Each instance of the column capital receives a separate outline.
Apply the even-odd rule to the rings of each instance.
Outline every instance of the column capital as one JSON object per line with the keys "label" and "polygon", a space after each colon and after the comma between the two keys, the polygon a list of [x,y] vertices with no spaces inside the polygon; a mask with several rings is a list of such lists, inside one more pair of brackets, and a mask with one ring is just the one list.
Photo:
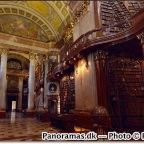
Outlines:
{"label": "column capital", "polygon": [[24,77],[19,77],[19,81],[20,79],[22,82],[23,78]]}
{"label": "column capital", "polygon": [[3,46],[1,44],[0,46],[0,54],[8,54],[9,50]]}
{"label": "column capital", "polygon": [[29,59],[34,59],[35,61],[37,57],[37,53],[33,52],[30,52],[29,55]]}
{"label": "column capital", "polygon": [[48,54],[47,53],[45,54],[38,54],[38,56],[39,60],[44,61],[46,61],[48,58]]}
{"label": "column capital", "polygon": [[45,54],[43,58],[43,61],[47,61],[48,59],[48,54]]}
{"label": "column capital", "polygon": [[45,54],[45,58],[47,62],[48,58],[49,54],[47,54],[49,53]]}
{"label": "column capital", "polygon": [[[143,32],[137,35],[137,37],[140,41],[141,39],[141,44],[144,44],[144,30]],[[144,47],[143,46],[143,48],[144,48]]]}
{"label": "column capital", "polygon": [[99,50],[95,52],[94,55],[95,60],[102,59],[106,59],[106,58],[108,54],[108,53],[104,51]]}

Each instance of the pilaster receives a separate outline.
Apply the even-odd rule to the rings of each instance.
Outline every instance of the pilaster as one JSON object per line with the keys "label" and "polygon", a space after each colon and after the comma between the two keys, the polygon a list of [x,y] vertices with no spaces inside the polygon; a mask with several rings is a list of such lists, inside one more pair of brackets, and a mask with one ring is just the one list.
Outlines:
{"label": "pilaster", "polygon": [[107,106],[107,94],[106,79],[106,64],[107,56],[107,52],[98,50],[98,52],[97,50],[94,54],[95,59],[96,73],[97,90],[98,100],[98,105],[103,106],[106,108]]}

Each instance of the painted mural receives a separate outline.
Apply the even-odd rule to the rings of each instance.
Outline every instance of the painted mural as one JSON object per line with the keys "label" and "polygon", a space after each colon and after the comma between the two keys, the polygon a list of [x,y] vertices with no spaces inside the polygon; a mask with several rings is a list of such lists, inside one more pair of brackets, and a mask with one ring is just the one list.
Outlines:
{"label": "painted mural", "polygon": [[1,15],[0,18],[0,31],[3,32],[10,34],[13,34],[14,35],[23,37],[37,40],[45,42],[48,40],[47,36],[42,29],[38,25],[26,18],[20,16],[12,15]]}

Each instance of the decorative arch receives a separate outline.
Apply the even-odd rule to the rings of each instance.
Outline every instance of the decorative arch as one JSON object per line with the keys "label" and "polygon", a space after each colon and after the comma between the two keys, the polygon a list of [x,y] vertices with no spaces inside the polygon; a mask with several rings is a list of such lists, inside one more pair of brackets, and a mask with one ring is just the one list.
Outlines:
{"label": "decorative arch", "polygon": [[[24,56],[21,55],[18,55],[18,54],[13,54],[13,53],[11,53],[8,55],[8,62],[11,62],[12,64],[15,64],[18,65],[18,63],[21,65],[21,70],[28,70],[29,69],[29,60],[25,58]],[[13,63],[12,62],[13,62]]]}
{"label": "decorative arch", "polygon": [[18,59],[11,58],[9,59],[8,59],[7,63],[7,67],[8,69],[21,70],[23,69],[22,64]]}
{"label": "decorative arch", "polygon": [[[0,4],[0,18],[7,17],[8,19],[12,16],[17,16],[20,20],[18,21],[23,21],[24,18],[30,21],[36,25],[41,28],[42,33],[46,35],[47,40],[44,40],[45,42],[50,41],[58,41],[62,38],[65,28],[68,24],[70,21],[70,17],[71,19],[70,13],[66,6],[65,2],[59,1],[53,1],[55,2],[49,1],[1,1]],[[40,40],[41,42],[41,38],[36,40]],[[14,35],[15,35],[15,33],[11,33]],[[35,37],[31,37],[32,39]]]}

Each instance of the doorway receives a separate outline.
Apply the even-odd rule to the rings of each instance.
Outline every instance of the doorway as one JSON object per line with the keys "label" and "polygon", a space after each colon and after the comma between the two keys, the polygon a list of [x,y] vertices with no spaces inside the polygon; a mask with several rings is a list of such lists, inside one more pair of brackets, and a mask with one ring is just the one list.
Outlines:
{"label": "doorway", "polygon": [[12,111],[15,111],[16,109],[16,101],[12,101]]}
{"label": "doorway", "polygon": [[48,101],[49,107],[49,112],[52,114],[56,114],[57,112],[57,101],[55,100],[50,100]]}
{"label": "doorway", "polygon": [[17,96],[8,96],[7,99],[7,111],[16,111],[17,107]]}

